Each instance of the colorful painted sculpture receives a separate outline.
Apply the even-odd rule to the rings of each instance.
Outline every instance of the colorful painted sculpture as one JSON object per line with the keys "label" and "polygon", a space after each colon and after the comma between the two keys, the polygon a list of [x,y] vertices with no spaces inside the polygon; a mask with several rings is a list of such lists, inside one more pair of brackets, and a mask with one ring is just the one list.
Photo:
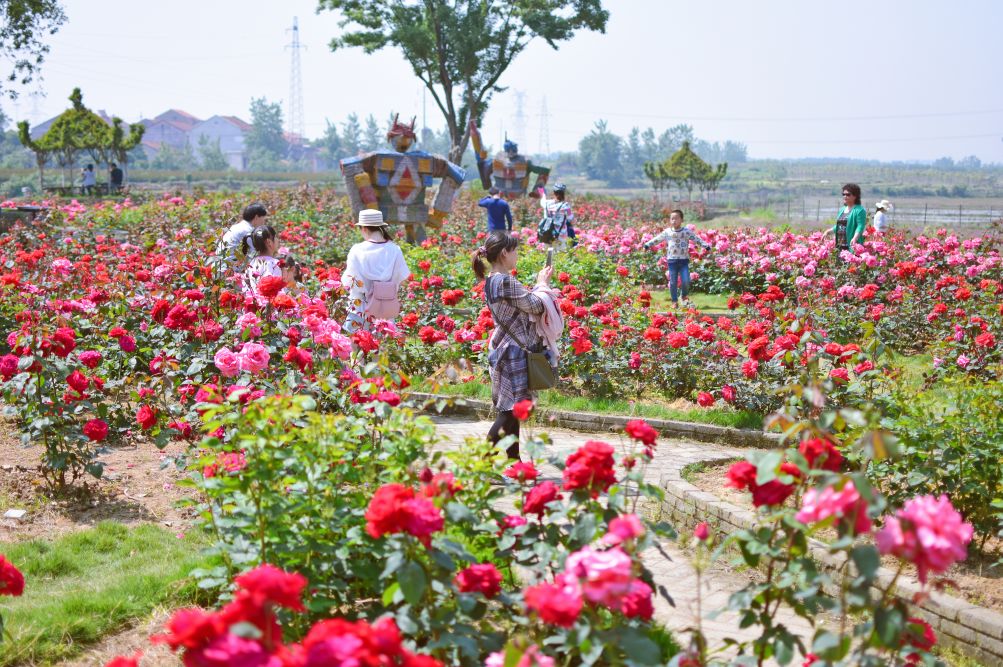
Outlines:
{"label": "colorful painted sculpture", "polygon": [[519,154],[517,144],[506,139],[503,146],[504,150],[491,160],[487,160],[487,153],[484,149],[478,129],[472,120],[469,125],[471,139],[476,157],[482,187],[486,190],[496,186],[506,198],[526,196],[529,183],[530,174],[537,174],[535,183],[529,193],[530,197],[539,198],[538,190],[545,187],[551,169],[532,164],[526,157]]}
{"label": "colorful painted sculpture", "polygon": [[[394,151],[379,151],[339,161],[355,219],[362,209],[379,209],[388,223],[405,225],[407,241],[420,244],[426,237],[425,226],[439,227],[451,209],[456,191],[462,184],[466,172],[443,157],[420,151],[409,151],[416,141],[413,118],[410,124],[400,123],[397,115],[386,137]],[[435,178],[442,179],[431,209],[425,203],[425,190],[432,186]]]}

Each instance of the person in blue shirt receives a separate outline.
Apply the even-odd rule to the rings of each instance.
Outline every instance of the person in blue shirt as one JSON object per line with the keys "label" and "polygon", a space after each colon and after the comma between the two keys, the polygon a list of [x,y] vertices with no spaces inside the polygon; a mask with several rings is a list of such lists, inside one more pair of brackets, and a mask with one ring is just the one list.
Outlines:
{"label": "person in blue shirt", "polygon": [[508,204],[501,196],[500,191],[496,186],[489,189],[489,195],[481,199],[478,203],[479,206],[487,209],[488,219],[488,232],[497,231],[512,231],[513,220],[510,208]]}

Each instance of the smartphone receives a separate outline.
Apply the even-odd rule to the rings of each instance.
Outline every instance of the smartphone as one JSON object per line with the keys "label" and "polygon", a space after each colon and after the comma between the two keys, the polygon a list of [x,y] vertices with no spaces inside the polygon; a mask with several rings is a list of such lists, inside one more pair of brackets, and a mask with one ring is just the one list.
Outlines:
{"label": "smartphone", "polygon": [[545,265],[547,267],[552,267],[553,261],[553,248],[549,248],[547,252],[546,260]]}

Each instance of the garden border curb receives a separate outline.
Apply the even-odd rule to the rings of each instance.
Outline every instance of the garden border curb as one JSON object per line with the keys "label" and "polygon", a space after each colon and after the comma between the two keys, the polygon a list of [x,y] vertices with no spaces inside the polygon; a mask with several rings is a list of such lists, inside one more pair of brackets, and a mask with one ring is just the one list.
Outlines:
{"label": "garden border curb", "polygon": [[[977,606],[957,597],[940,593],[931,593],[926,602],[916,607],[917,616],[930,623],[942,643],[953,647],[965,654],[988,665],[1003,665],[1003,613]],[[756,517],[754,512],[737,506],[700,489],[682,478],[682,470],[689,464],[674,465],[662,474],[659,485],[667,492],[662,505],[677,526],[691,529],[702,520],[710,523],[722,534],[754,527]],[[817,539],[809,539],[809,553],[827,573],[835,578],[843,561],[832,556]],[[921,590],[917,582],[906,580],[897,582],[894,594],[900,599],[908,601]],[[891,584],[895,573],[882,566],[878,572],[877,581],[883,588]],[[700,462],[717,463],[733,457],[715,456]]]}
{"label": "garden border curb", "polygon": [[[622,432],[629,420],[642,419],[664,436],[672,438],[686,438],[699,441],[743,447],[764,448],[774,448],[780,446],[780,435],[751,430],[693,422],[634,416],[614,415],[541,408],[536,408],[534,417],[536,426],[550,425],[585,432]],[[406,394],[406,399],[412,399],[426,403],[423,409],[428,412],[432,407],[428,402],[446,401],[442,414],[473,414],[486,417],[494,410],[490,402],[476,399],[418,392]]]}

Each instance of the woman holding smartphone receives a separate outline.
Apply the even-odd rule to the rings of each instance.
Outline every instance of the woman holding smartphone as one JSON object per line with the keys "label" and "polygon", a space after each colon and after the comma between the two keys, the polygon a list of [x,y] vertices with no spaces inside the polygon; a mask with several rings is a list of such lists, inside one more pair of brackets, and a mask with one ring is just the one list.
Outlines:
{"label": "woman holding smartphone", "polygon": [[[517,263],[519,239],[504,231],[493,231],[471,257],[473,270],[477,277],[484,280],[484,295],[495,325],[488,344],[493,404],[499,415],[487,434],[489,441],[496,445],[504,436],[515,436],[515,441],[505,451],[511,459],[519,459],[519,420],[513,416],[513,407],[521,400],[534,400],[533,394],[529,389],[528,365],[525,350],[539,351],[543,349],[544,342],[534,323],[534,318],[543,314],[545,307],[542,298],[523,285],[511,274]],[[536,286],[548,287],[552,268],[546,265],[537,275]]]}

